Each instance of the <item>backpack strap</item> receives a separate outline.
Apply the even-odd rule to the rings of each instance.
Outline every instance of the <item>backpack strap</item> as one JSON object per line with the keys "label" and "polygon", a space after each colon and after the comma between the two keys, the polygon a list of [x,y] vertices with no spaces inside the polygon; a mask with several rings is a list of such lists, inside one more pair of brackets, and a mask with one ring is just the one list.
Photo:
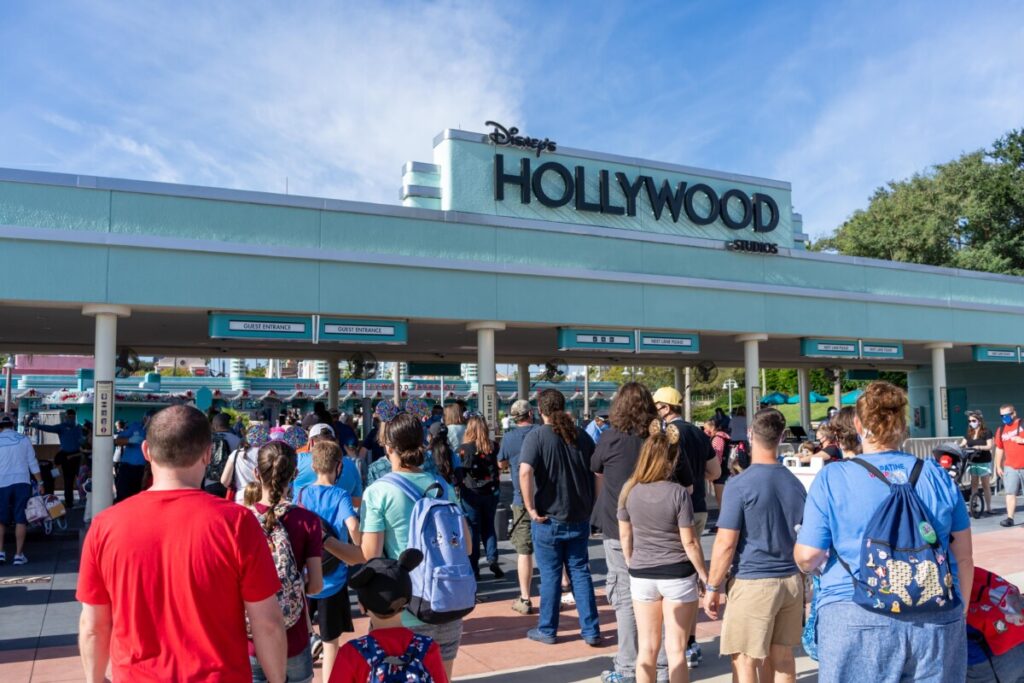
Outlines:
{"label": "backpack strap", "polygon": [[369,634],[360,638],[349,641],[357,651],[365,660],[372,670],[374,666],[382,662],[387,656],[373,636]]}
{"label": "backpack strap", "polygon": [[924,461],[918,458],[911,471],[908,482],[911,488],[915,487],[918,480],[923,470]]}
{"label": "backpack strap", "polygon": [[381,477],[380,481],[390,483],[401,491],[414,502],[420,500],[424,495],[403,477],[396,473],[392,472]]}
{"label": "backpack strap", "polygon": [[430,647],[434,641],[429,637],[415,633],[405,653],[407,660],[411,661],[416,660],[423,661],[425,658]]}

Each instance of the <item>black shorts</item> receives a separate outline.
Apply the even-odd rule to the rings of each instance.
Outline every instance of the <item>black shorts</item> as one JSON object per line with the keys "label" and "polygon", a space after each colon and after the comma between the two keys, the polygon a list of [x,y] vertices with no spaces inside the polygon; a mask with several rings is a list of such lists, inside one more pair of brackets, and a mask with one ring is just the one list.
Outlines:
{"label": "black shorts", "polygon": [[317,599],[309,599],[311,616],[319,628],[320,638],[324,641],[332,641],[338,639],[342,634],[354,632],[354,626],[347,582],[340,591],[330,597]]}

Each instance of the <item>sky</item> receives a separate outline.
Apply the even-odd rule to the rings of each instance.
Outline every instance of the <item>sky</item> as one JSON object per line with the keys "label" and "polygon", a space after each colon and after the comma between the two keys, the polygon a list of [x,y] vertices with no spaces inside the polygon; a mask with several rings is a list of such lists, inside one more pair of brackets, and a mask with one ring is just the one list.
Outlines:
{"label": "sky", "polygon": [[566,146],[789,181],[807,233],[817,238],[834,230],[881,185],[988,145],[1010,129],[1024,127],[1024,2],[729,2],[588,2],[331,2],[91,0],[0,0],[0,166],[329,197],[397,204],[403,162],[432,160],[432,138],[446,127],[483,131],[485,120],[497,120]]}

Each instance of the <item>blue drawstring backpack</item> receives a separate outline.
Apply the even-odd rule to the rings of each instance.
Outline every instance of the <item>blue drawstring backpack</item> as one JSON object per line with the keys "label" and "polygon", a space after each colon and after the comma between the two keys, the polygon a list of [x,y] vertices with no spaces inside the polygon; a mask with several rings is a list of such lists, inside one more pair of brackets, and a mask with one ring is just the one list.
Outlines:
{"label": "blue drawstring backpack", "polygon": [[368,683],[433,683],[434,679],[426,669],[424,661],[432,641],[428,636],[414,635],[405,653],[401,656],[388,656],[371,634],[350,642],[366,661],[370,669]]}
{"label": "blue drawstring backpack", "polygon": [[957,608],[961,602],[955,591],[947,540],[938,538],[932,518],[914,489],[925,462],[917,460],[906,483],[892,483],[872,464],[857,456],[850,461],[864,468],[889,489],[889,494],[878,507],[870,519],[862,538],[859,567],[855,573],[837,552],[836,558],[853,580],[855,603],[868,610],[892,615],[942,612]]}
{"label": "blue drawstring backpack", "polygon": [[476,580],[465,549],[464,516],[459,506],[445,498],[442,480],[438,479],[421,494],[410,482],[397,473],[390,473],[379,479],[396,487],[414,502],[409,524],[408,547],[421,550],[424,561],[409,574],[412,584],[412,598],[407,608],[415,617],[428,624],[445,624],[456,620],[470,613],[476,605]]}
{"label": "blue drawstring backpack", "polygon": [[813,595],[809,611],[802,634],[801,641],[804,650],[808,657],[817,663],[818,660],[818,635],[817,630],[818,608],[818,595],[820,588],[820,576],[815,575],[811,578]]}

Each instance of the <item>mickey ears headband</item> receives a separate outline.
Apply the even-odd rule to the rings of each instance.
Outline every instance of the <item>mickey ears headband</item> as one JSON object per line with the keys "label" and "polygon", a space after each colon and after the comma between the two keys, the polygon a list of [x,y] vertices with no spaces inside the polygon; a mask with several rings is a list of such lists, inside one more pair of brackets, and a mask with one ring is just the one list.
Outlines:
{"label": "mickey ears headband", "polygon": [[649,435],[654,436],[660,434],[665,435],[671,445],[678,445],[680,438],[680,434],[678,429],[675,424],[670,424],[666,427],[660,419],[654,418],[649,425]]}

